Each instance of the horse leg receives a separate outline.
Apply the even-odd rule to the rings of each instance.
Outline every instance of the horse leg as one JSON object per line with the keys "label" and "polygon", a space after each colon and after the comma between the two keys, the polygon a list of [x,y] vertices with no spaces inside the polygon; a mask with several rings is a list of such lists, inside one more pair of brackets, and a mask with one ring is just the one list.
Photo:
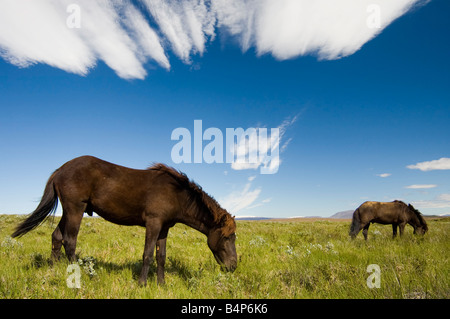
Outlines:
{"label": "horse leg", "polygon": [[73,262],[76,261],[75,248],[76,250],[77,237],[81,223],[82,218],[87,204],[63,204],[63,219],[65,215],[64,231],[62,233],[62,243],[69,261]]}
{"label": "horse leg", "polygon": [[146,231],[145,244],[143,256],[143,265],[140,276],[139,281],[139,285],[144,286],[146,285],[148,273],[150,268],[150,264],[151,264],[153,260],[153,256],[157,239],[158,239],[160,232],[160,227],[153,222],[147,220],[146,225]]}
{"label": "horse leg", "polygon": [[400,237],[401,236],[402,236],[404,231],[405,225],[406,227],[406,223],[403,223],[399,224]]}
{"label": "horse leg", "polygon": [[164,271],[165,262],[166,256],[166,244],[168,232],[168,228],[166,229],[162,229],[159,235],[159,237],[156,243],[156,250],[157,272],[157,283],[161,285],[165,284]]}
{"label": "horse leg", "polygon": [[368,232],[368,230],[370,226],[370,222],[366,224],[363,228],[363,233],[365,240],[367,240]]}
{"label": "horse leg", "polygon": [[162,285],[165,284],[164,272],[166,253],[166,244],[167,238],[163,238],[165,239],[159,239],[156,243],[156,251],[157,271],[157,281],[158,285]]}
{"label": "horse leg", "polygon": [[57,261],[60,259],[61,249],[63,241],[63,240],[62,230],[64,230],[65,224],[65,216],[63,216],[52,234],[52,247],[51,260],[53,261]]}
{"label": "horse leg", "polygon": [[397,229],[398,225],[394,223],[393,225],[392,223],[393,233],[393,237],[394,239],[397,235]]}

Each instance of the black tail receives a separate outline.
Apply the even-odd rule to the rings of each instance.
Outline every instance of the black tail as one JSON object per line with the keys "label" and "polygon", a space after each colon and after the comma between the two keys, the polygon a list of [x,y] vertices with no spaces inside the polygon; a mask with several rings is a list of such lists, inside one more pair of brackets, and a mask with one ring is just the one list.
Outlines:
{"label": "black tail", "polygon": [[352,221],[351,225],[350,226],[349,234],[353,239],[358,234],[361,228],[360,228],[361,226],[359,212],[359,208],[357,208],[353,214]]}
{"label": "black tail", "polygon": [[51,175],[46,185],[44,193],[40,203],[34,212],[33,212],[19,225],[17,227],[15,231],[11,236],[14,237],[21,236],[32,230],[38,226],[51,214],[55,212],[58,204],[58,198],[54,188],[53,180],[56,172]]}

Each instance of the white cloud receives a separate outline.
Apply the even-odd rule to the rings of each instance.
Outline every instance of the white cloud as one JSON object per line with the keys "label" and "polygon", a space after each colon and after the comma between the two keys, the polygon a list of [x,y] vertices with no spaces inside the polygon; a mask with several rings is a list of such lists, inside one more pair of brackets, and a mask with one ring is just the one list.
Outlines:
{"label": "white cloud", "polygon": [[[83,0],[78,2],[80,6],[81,28],[74,32],[89,48],[94,55],[100,60],[102,60],[121,77],[126,79],[133,78],[143,79],[147,74],[141,62],[138,57],[138,52],[141,53],[136,44],[119,22],[119,16],[117,10],[110,1],[97,1]],[[60,28],[67,28],[67,25]],[[132,29],[132,24],[128,26]]]}
{"label": "white cloud", "polygon": [[[219,203],[232,214],[237,214],[240,212],[249,210],[269,203],[273,200],[271,197],[257,201],[261,193],[262,189],[261,187],[255,188],[252,187],[252,182],[256,179],[256,175],[249,177],[244,187],[240,190],[234,191],[229,194],[223,198],[219,199]],[[241,214],[239,217],[243,217]]]}
{"label": "white cloud", "polygon": [[384,178],[388,177],[392,175],[391,173],[381,173],[383,174],[379,174],[375,175],[383,178]]}
{"label": "white cloud", "polygon": [[434,198],[433,200],[421,200],[412,202],[413,205],[417,208],[450,208],[450,194],[442,194]]}
{"label": "white cloud", "polygon": [[[147,75],[145,64],[152,61],[164,69],[170,69],[169,50],[185,63],[192,63],[192,55],[205,53],[207,42],[215,39],[218,28],[238,42],[244,52],[253,46],[258,55],[269,54],[280,60],[289,59],[302,55],[314,55],[321,59],[335,59],[353,54],[396,19],[407,12],[415,4],[429,2],[425,0],[249,0],[141,0],[137,1],[123,0],[14,0],[0,0],[0,55],[7,61],[20,67],[26,67],[40,62],[72,73],[86,75],[101,59],[121,77],[127,79],[144,79]],[[74,3],[80,7],[80,28],[69,28],[66,22],[71,13],[67,11],[68,6]],[[371,11],[374,7],[379,9]]]}
{"label": "white cloud", "polygon": [[25,67],[37,63],[45,63],[72,73],[86,75],[98,60],[102,60],[121,77],[127,79],[144,79],[147,73],[143,65],[149,58],[154,59],[161,67],[168,68],[169,64],[157,35],[148,24],[140,12],[136,8],[121,1],[91,0],[80,0],[76,2],[79,7],[79,14],[80,28],[70,28],[67,22],[75,12],[66,12],[73,0],[62,0],[58,1],[46,0],[27,1],[23,0],[1,0],[0,5],[0,53],[4,59],[20,67]]}
{"label": "white cloud", "polygon": [[235,214],[245,209],[252,208],[252,206],[260,195],[262,189],[258,188],[251,190],[251,184],[253,179],[249,178],[248,182],[245,185],[243,189],[239,191],[235,191],[231,193],[224,198],[219,200],[220,204],[232,214]]}
{"label": "white cloud", "polygon": [[404,188],[411,189],[428,189],[437,187],[437,185],[435,184],[415,184],[407,186]]}
{"label": "white cloud", "polygon": [[198,53],[203,54],[205,47],[205,43],[208,37],[214,38],[215,34],[214,32],[215,16],[209,9],[205,1],[191,0],[176,1],[172,0],[143,0],[148,9],[150,14],[153,16],[161,31],[170,44],[173,52],[184,62],[189,63],[191,53]]}
{"label": "white cloud", "polygon": [[129,26],[129,32],[140,50],[138,53],[142,62],[146,61],[150,58],[156,61],[161,66],[167,69],[170,69],[170,64],[162,46],[158,35],[149,25],[141,13],[133,6],[124,6],[124,21],[125,25]]}
{"label": "white cloud", "polygon": [[81,74],[86,74],[89,68],[96,64],[94,55],[85,42],[76,32],[66,27],[66,7],[61,3],[45,1],[5,0],[0,2],[0,53],[4,59],[20,67],[25,67],[37,63],[45,63],[69,72]]}
{"label": "white cloud", "polygon": [[438,196],[437,199],[438,200],[442,201],[446,201],[450,202],[450,194],[442,194]]}
{"label": "white cloud", "polygon": [[450,158],[444,158],[444,157],[437,160],[428,161],[422,162],[412,165],[408,165],[407,168],[410,169],[418,169],[422,171],[441,170],[450,170]]}
{"label": "white cloud", "polygon": [[246,130],[232,147],[236,147],[236,160],[231,164],[231,168],[235,170],[256,169],[261,168],[262,174],[272,174],[277,172],[281,162],[279,154],[286,150],[287,146],[292,139],[288,139],[280,148],[280,144],[287,129],[297,121],[298,115],[283,121],[275,130],[267,129],[267,134],[262,134],[260,129],[251,128]]}
{"label": "white cloud", "polygon": [[[377,35],[394,20],[408,11],[412,6],[421,1],[415,0],[343,0],[339,1],[331,0],[265,0],[261,1],[249,0],[218,0],[212,2],[217,12],[219,26],[229,31],[231,35],[237,37],[244,52],[253,45],[259,55],[268,53],[281,60],[288,59],[301,55],[313,54],[322,59],[334,59],[352,54],[358,50],[368,41]],[[379,19],[379,25],[368,23],[369,19]],[[379,9],[375,11],[370,11],[375,7]]]}

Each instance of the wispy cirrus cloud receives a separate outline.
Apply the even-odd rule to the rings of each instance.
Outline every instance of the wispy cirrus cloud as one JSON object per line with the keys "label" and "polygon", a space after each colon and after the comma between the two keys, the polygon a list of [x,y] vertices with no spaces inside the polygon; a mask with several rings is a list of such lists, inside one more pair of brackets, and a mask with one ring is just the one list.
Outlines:
{"label": "wispy cirrus cloud", "polygon": [[415,184],[407,186],[404,188],[411,189],[429,189],[437,187],[437,185],[435,184]]}
{"label": "wispy cirrus cloud", "polygon": [[[291,139],[283,141],[283,138],[288,128],[296,122],[300,115],[298,115],[285,119],[276,129],[277,134],[261,134],[260,129],[250,128],[245,131],[236,142],[233,142],[231,146],[236,149],[237,159],[231,163],[232,170],[241,170],[262,168],[265,174],[273,174],[277,172],[281,161],[279,154],[285,150]],[[252,188],[252,184],[256,178],[256,175],[248,178],[246,184],[239,190],[230,193],[219,201],[227,210],[234,214],[257,207],[264,205],[270,202],[272,198],[268,198],[257,201],[262,191],[261,187]]]}
{"label": "wispy cirrus cloud", "polygon": [[[236,151],[237,156],[235,161],[232,162],[231,167],[234,170],[257,169],[261,167],[265,174],[273,174],[277,172],[281,162],[279,154],[286,150],[288,145],[292,139],[284,140],[284,136],[288,128],[296,122],[299,116],[297,115],[293,117],[286,119],[277,127],[273,129],[260,128],[257,129],[253,128],[247,129],[232,146]],[[262,129],[266,132],[262,135]]]}
{"label": "wispy cirrus cloud", "polygon": [[[190,64],[194,55],[204,55],[208,42],[216,40],[217,34],[226,34],[237,42],[244,52],[253,47],[258,55],[269,54],[280,60],[289,59],[304,55],[313,55],[321,59],[336,59],[353,54],[395,20],[410,10],[414,5],[427,3],[429,0],[313,0],[186,0],[180,1],[167,0],[0,0],[0,54],[3,59],[20,67],[27,67],[34,64],[43,63],[75,74],[86,75],[102,60],[123,79],[144,79],[148,74],[146,67],[149,63],[167,69],[171,67],[169,57],[171,52],[184,63]],[[79,19],[79,29],[67,23],[71,19]],[[80,9],[73,11],[67,10],[73,4]]]}
{"label": "wispy cirrus cloud", "polygon": [[203,54],[207,40],[215,38],[215,31],[214,26],[216,21],[214,12],[211,11],[209,1],[187,0],[182,1],[170,0],[143,0],[143,2],[158,26],[163,38],[167,40],[170,48],[183,62],[190,63],[191,59],[191,54]]}
{"label": "wispy cirrus cloud", "polygon": [[256,175],[248,178],[244,186],[238,188],[219,200],[220,204],[232,214],[236,214],[241,217],[243,216],[242,213],[250,210],[267,204],[272,201],[272,197],[261,199],[260,200],[260,196],[262,192],[262,188],[253,186],[253,182],[257,176]]}
{"label": "wispy cirrus cloud", "polygon": [[252,182],[256,176],[251,176],[248,180],[243,189],[232,192],[222,199],[219,200],[220,204],[231,213],[235,214],[245,209],[251,208],[253,206],[260,194],[262,189],[260,188],[256,188],[252,189]]}

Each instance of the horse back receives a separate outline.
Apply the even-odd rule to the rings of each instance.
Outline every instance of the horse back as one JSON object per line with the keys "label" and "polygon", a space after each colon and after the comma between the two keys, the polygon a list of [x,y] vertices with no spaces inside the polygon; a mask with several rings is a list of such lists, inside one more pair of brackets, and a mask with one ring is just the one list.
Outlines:
{"label": "horse back", "polygon": [[82,156],[69,161],[60,168],[55,179],[55,187],[64,209],[64,203],[84,203],[84,210],[88,213],[95,212],[105,219],[118,224],[129,225],[144,225],[149,214],[156,214],[173,210],[174,203],[167,200],[174,191],[173,186],[166,177],[151,170],[137,170],[110,163],[91,156]]}
{"label": "horse back", "polygon": [[366,223],[370,222],[374,222],[384,224],[400,223],[405,220],[406,217],[404,216],[405,212],[404,207],[402,207],[402,203],[394,201],[395,202],[381,202],[369,201],[364,203],[358,208],[360,216],[360,220]]}

